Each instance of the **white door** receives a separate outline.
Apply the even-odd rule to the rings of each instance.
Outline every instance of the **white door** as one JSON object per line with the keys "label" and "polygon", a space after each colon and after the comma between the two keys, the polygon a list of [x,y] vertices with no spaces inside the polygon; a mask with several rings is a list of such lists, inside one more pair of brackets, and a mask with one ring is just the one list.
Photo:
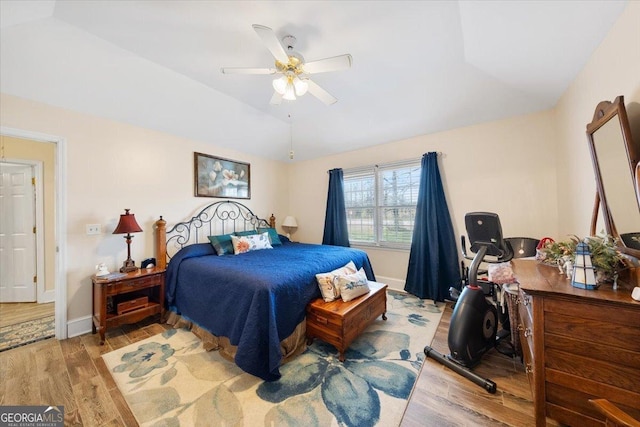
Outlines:
{"label": "white door", "polygon": [[35,187],[33,181],[34,173],[33,166],[8,163],[0,163],[0,302],[36,302],[36,249],[35,220]]}

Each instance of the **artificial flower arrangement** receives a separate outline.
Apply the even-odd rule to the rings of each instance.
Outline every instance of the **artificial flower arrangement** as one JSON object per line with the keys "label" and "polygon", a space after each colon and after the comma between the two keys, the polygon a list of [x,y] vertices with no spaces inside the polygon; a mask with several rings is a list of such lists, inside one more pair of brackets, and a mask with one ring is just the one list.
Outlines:
{"label": "artificial flower arrangement", "polygon": [[575,256],[576,245],[581,241],[587,242],[591,255],[592,265],[595,267],[596,273],[603,281],[611,281],[615,279],[615,274],[624,267],[624,256],[617,249],[617,240],[610,235],[598,236],[592,236],[581,239],[574,235],[569,240],[556,242],[548,242],[541,250],[544,254],[544,262],[555,265],[568,259],[572,260]]}

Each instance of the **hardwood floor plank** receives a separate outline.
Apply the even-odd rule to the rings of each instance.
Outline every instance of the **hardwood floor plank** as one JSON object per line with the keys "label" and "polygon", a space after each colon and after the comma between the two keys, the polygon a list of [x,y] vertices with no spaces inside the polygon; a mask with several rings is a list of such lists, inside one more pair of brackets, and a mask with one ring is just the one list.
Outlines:
{"label": "hardwood floor plank", "polygon": [[[131,342],[121,328],[115,328],[107,331],[105,335],[105,339],[108,340],[109,344],[114,351],[120,348],[125,347],[131,343]],[[98,339],[99,341],[98,334],[94,335],[97,343]]]}
{"label": "hardwood floor plank", "polygon": [[113,402],[118,411],[119,414],[123,421],[125,426],[129,427],[133,427],[138,426],[137,420],[135,418],[124,398],[117,388],[110,391],[110,395]]}
{"label": "hardwood floor plank", "polygon": [[80,337],[83,345],[87,353],[93,359],[99,358],[104,354],[108,353],[114,350],[110,343],[107,339],[103,345],[100,345],[99,342],[98,335],[87,334]]}
{"label": "hardwood floor plank", "polygon": [[83,426],[82,418],[79,412],[73,390],[67,374],[65,371],[64,376],[53,376],[44,378],[39,382],[40,394],[40,400],[39,404],[43,404],[55,406],[64,406],[64,423],[65,427],[72,426]]}
{"label": "hardwood floor plank", "polygon": [[110,421],[117,412],[117,409],[101,378],[97,375],[91,378],[83,378],[81,382],[73,386],[74,394],[83,420],[85,425],[94,426],[99,426]]}
{"label": "hardwood floor plank", "polygon": [[98,373],[92,361],[87,352],[84,350],[65,354],[65,361],[71,382],[74,387],[79,384],[98,375]]}
{"label": "hardwood floor plank", "polygon": [[82,343],[81,337],[77,336],[77,337],[70,338],[62,341],[60,343],[64,354],[69,354],[84,350],[84,346]]}
{"label": "hardwood floor plank", "polygon": [[93,362],[99,375],[102,379],[107,390],[111,391],[115,389],[117,390],[117,386],[110,373],[109,369],[106,365],[104,361],[101,357],[93,359]]}

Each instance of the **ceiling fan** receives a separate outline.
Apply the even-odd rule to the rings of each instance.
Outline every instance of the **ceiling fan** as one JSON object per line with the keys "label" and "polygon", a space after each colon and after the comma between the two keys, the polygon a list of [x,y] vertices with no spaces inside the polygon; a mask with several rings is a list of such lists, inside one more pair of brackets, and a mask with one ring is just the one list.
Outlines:
{"label": "ceiling fan", "polygon": [[289,35],[283,37],[282,41],[286,47],[285,49],[271,28],[256,24],[251,25],[275,59],[275,68],[221,68],[222,74],[282,74],[273,81],[274,93],[269,103],[277,105],[281,103],[282,99],[293,100],[309,92],[328,106],[337,102],[336,98],[310,79],[311,74],[342,70],[350,68],[352,63],[352,58],[350,54],[346,54],[305,63],[304,59],[294,48],[296,37]]}

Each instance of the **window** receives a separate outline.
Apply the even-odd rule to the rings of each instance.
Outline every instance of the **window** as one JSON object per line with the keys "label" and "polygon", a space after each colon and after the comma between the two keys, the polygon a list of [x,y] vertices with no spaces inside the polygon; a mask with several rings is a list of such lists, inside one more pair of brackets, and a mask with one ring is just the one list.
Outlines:
{"label": "window", "polygon": [[407,162],[353,169],[344,171],[344,191],[349,237],[350,242],[354,244],[401,248],[409,248],[411,243],[419,188],[421,167],[419,159]]}

